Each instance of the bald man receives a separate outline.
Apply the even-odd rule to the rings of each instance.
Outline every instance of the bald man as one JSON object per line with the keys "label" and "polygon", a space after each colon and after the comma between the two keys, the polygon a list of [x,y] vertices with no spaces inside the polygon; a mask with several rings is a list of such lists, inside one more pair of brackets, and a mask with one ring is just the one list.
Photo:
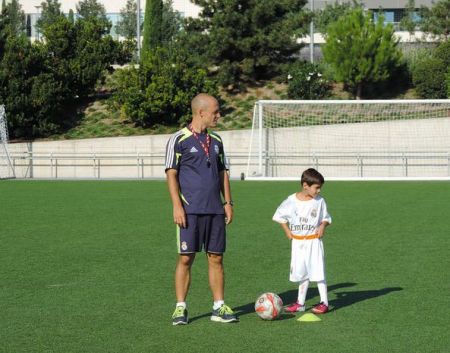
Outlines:
{"label": "bald man", "polygon": [[177,227],[177,237],[178,257],[175,274],[175,291],[177,303],[172,318],[173,325],[182,325],[188,323],[188,313],[186,305],[186,300],[191,280],[191,268],[197,252],[205,251],[208,262],[209,283],[213,298],[212,321],[226,323],[239,321],[232,309],[224,303],[224,279],[223,256],[226,246],[226,238],[225,225],[230,224],[233,218],[232,200],[228,172],[228,165],[225,155],[221,138],[215,133],[207,129],[215,127],[220,117],[219,104],[215,97],[202,93],[193,98],[191,103],[192,115],[192,120],[189,125],[171,136],[167,144],[165,169],[169,191],[173,207],[173,220]]}

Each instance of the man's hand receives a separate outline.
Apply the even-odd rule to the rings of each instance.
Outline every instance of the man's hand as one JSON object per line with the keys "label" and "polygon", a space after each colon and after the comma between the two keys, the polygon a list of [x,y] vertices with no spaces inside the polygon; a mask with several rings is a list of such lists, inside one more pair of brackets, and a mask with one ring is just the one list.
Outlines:
{"label": "man's hand", "polygon": [[232,222],[233,216],[233,207],[229,204],[228,203],[224,206],[225,218],[225,224],[228,225]]}
{"label": "man's hand", "polygon": [[181,206],[174,206],[173,209],[173,215],[174,223],[178,225],[181,228],[186,228],[187,224],[186,219],[186,215],[183,207]]}

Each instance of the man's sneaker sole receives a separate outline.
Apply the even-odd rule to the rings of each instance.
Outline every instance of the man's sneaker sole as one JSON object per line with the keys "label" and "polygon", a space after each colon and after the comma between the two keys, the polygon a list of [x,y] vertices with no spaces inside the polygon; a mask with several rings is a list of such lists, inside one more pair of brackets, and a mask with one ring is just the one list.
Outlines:
{"label": "man's sneaker sole", "polygon": [[187,321],[183,321],[173,322],[172,324],[173,326],[180,325],[187,325],[188,323],[188,319]]}
{"label": "man's sneaker sole", "polygon": [[238,322],[239,320],[240,319],[236,318],[225,319],[221,317],[217,316],[211,316],[211,321],[225,323]]}

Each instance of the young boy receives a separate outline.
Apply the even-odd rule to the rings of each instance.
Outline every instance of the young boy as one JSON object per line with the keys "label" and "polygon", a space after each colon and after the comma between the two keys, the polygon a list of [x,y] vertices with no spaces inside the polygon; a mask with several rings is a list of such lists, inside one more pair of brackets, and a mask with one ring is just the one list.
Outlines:
{"label": "young boy", "polygon": [[290,281],[299,282],[298,301],[286,307],[285,311],[292,313],[304,311],[306,295],[310,280],[317,282],[320,298],[320,303],[313,307],[312,312],[318,314],[325,314],[328,310],[327,286],[325,278],[324,259],[324,251],[322,239],[326,228],[331,222],[331,218],[328,213],[325,201],[319,194],[325,178],[315,169],[311,168],[304,171],[301,177],[302,190],[289,196],[278,208],[273,216],[273,220],[279,222],[287,237],[291,240],[291,256]]}

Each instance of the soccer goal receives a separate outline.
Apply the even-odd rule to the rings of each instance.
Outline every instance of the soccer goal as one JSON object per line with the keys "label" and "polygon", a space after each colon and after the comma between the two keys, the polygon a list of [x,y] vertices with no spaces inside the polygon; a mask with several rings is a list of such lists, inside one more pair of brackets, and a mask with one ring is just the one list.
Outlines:
{"label": "soccer goal", "polygon": [[15,178],[15,173],[13,168],[8,150],[8,132],[6,118],[5,109],[3,105],[0,105],[0,179]]}
{"label": "soccer goal", "polygon": [[325,100],[321,101],[262,100],[255,103],[246,175],[246,179],[289,179],[298,180],[303,170],[310,167],[316,168],[328,179],[342,180],[399,179],[450,179],[450,100]]}

